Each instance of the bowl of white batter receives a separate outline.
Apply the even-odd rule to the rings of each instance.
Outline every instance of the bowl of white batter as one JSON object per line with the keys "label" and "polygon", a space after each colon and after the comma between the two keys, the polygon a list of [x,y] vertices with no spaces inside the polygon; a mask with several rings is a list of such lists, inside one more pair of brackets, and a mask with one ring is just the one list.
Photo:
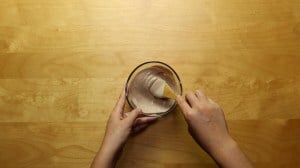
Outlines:
{"label": "bowl of white batter", "polygon": [[174,109],[177,105],[176,100],[167,98],[157,98],[150,92],[150,88],[153,84],[155,80],[160,79],[164,80],[171,88],[174,92],[174,93],[178,95],[182,95],[182,86],[181,81],[178,75],[172,67],[165,63],[158,61],[148,61],[150,62],[145,62],[137,66],[130,74],[127,80],[126,87],[126,96],[128,104],[133,108],[140,108],[144,115],[151,116],[162,116],[168,113]]}

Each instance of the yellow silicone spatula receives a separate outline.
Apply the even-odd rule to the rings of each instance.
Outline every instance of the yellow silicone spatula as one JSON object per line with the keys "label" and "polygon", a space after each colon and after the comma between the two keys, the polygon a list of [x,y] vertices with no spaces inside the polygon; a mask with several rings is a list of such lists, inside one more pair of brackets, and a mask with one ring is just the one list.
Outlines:
{"label": "yellow silicone spatula", "polygon": [[150,88],[150,93],[151,91],[152,95],[158,98],[165,98],[176,99],[176,95],[172,88],[165,82],[166,81],[160,78],[157,78],[154,82]]}

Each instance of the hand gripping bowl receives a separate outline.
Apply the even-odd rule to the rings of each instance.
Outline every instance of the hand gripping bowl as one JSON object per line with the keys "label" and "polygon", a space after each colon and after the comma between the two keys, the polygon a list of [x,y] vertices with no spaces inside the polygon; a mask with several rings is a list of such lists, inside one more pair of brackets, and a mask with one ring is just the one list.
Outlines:
{"label": "hand gripping bowl", "polygon": [[174,99],[158,98],[154,97],[151,93],[149,89],[156,79],[159,78],[163,79],[172,89],[177,95],[182,95],[182,85],[179,77],[173,68],[171,68],[168,64],[158,61],[148,61],[150,62],[145,62],[137,66],[130,74],[127,80],[126,87],[126,97],[129,105],[133,108],[138,108],[142,109],[143,114],[149,116],[162,116],[168,113],[174,109],[177,104]]}

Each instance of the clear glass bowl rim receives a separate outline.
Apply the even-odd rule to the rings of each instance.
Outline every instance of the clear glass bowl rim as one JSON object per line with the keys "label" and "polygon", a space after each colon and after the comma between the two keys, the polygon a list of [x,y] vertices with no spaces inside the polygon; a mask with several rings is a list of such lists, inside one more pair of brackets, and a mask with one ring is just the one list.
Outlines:
{"label": "clear glass bowl rim", "polygon": [[[146,61],[148,62],[144,62],[135,67],[130,74],[127,79],[125,89],[126,95],[126,99],[129,105],[132,109],[134,108],[133,106],[130,102],[128,96],[128,85],[131,78],[134,73],[141,67],[147,64],[160,64],[169,68],[176,77],[179,83],[180,93],[181,96],[182,94],[182,90],[183,92],[181,80],[178,75],[176,71],[169,65],[163,62],[159,61]],[[172,111],[173,111],[177,104],[176,100],[175,102],[171,108],[167,111],[162,113],[157,113],[158,116],[162,116]],[[148,115],[152,116],[156,114],[143,113],[144,115]]]}

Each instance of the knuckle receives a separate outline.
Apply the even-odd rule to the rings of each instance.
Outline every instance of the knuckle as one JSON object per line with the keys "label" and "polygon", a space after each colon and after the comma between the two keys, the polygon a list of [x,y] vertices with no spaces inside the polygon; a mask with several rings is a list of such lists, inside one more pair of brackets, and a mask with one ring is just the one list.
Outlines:
{"label": "knuckle", "polygon": [[189,122],[190,121],[195,117],[195,112],[192,110],[190,110],[186,112],[186,118]]}
{"label": "knuckle", "polygon": [[200,94],[204,94],[204,92],[202,90],[198,89],[195,91],[198,92]]}
{"label": "knuckle", "polygon": [[194,94],[192,91],[187,91],[186,94],[186,96],[190,96]]}
{"label": "knuckle", "polygon": [[196,90],[196,93],[199,95],[206,97],[205,93],[201,90]]}
{"label": "knuckle", "polygon": [[187,111],[185,117],[189,122],[192,117],[192,112],[191,111]]}
{"label": "knuckle", "polygon": [[178,103],[179,105],[180,103],[180,105],[184,102],[182,98],[181,97],[177,99]]}
{"label": "knuckle", "polygon": [[206,108],[204,105],[198,104],[197,104],[195,108],[197,111],[204,111]]}
{"label": "knuckle", "polygon": [[216,103],[212,103],[211,106],[213,109],[220,109],[220,106]]}
{"label": "knuckle", "polygon": [[177,100],[177,101],[179,105],[183,105],[184,101],[185,102],[183,98],[182,97],[178,97]]}
{"label": "knuckle", "polygon": [[219,108],[220,107],[219,104],[214,101],[210,99],[208,100],[210,100],[210,104],[212,104],[214,106]]}

